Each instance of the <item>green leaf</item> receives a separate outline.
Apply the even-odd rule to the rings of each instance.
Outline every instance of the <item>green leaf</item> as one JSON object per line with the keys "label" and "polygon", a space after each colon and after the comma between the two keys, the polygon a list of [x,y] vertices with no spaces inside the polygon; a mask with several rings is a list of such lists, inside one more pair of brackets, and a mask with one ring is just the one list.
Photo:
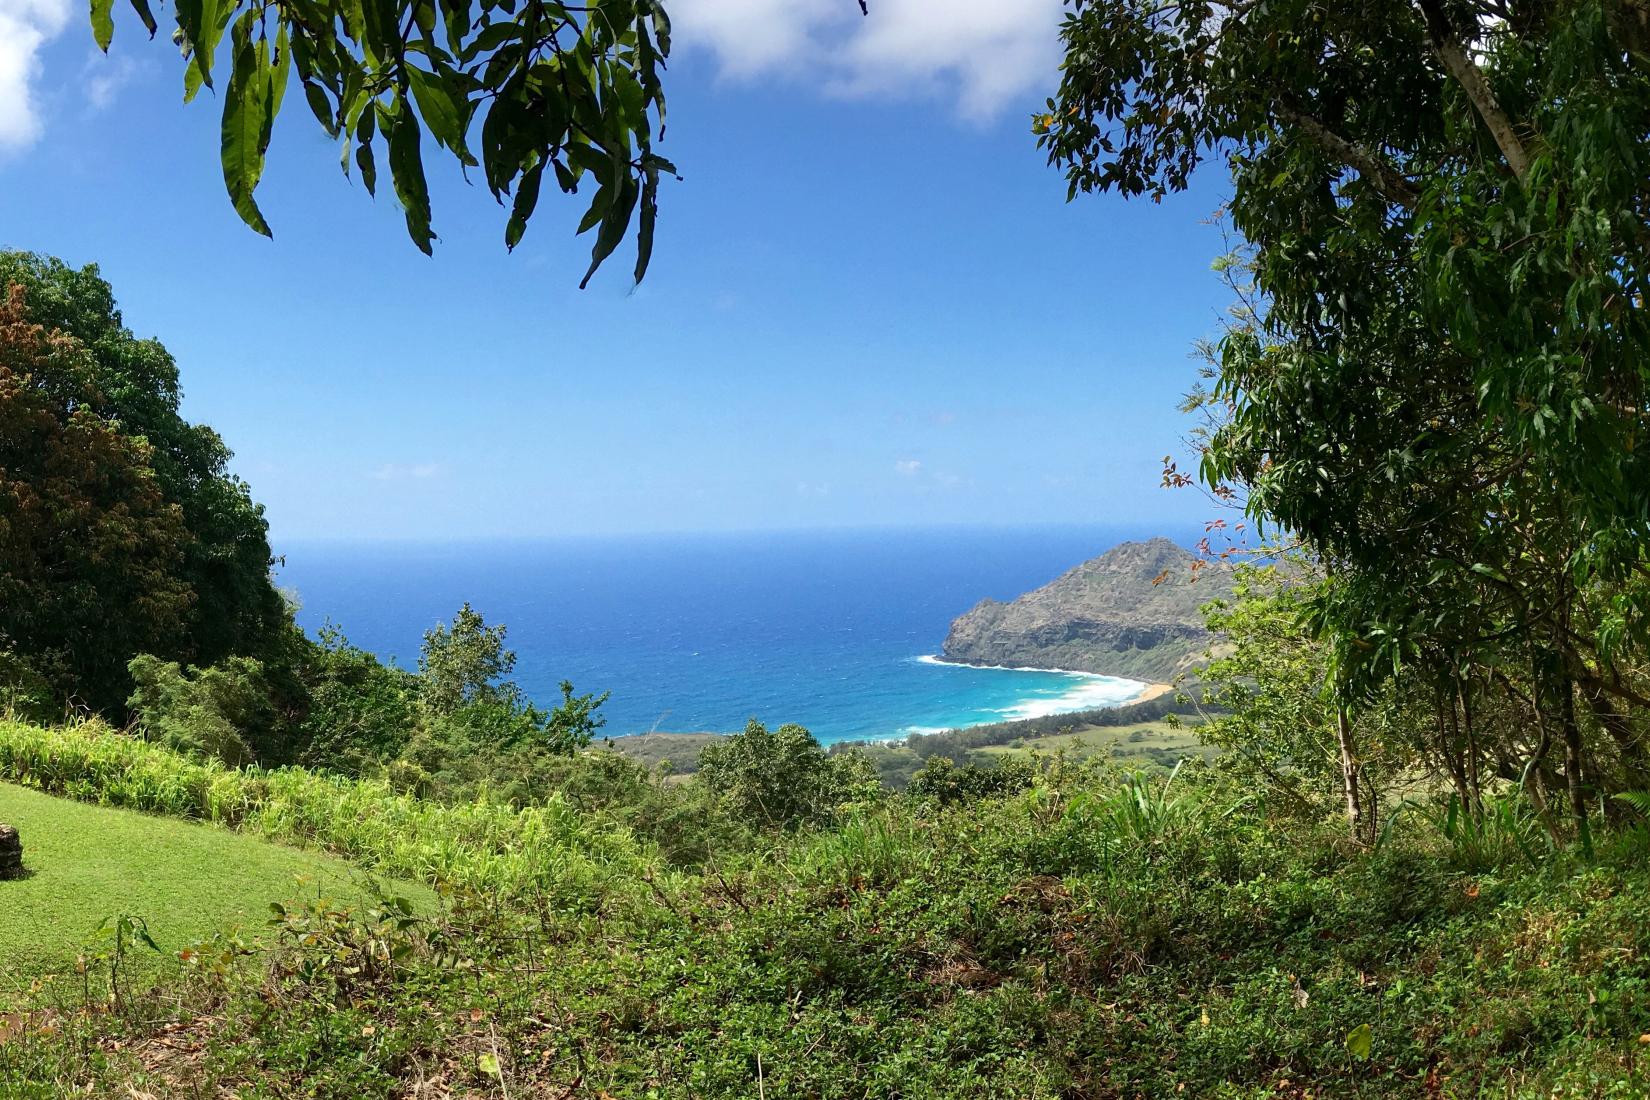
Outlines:
{"label": "green leaf", "polygon": [[506,248],[512,251],[522,238],[527,223],[536,207],[545,163],[540,161],[527,170],[522,176],[518,184],[505,234]]}
{"label": "green leaf", "polygon": [[437,142],[467,160],[471,160],[465,144],[463,125],[464,112],[461,102],[455,98],[447,84],[439,76],[409,65],[406,71],[414,99],[426,125]]}
{"label": "green leaf", "polygon": [[490,1052],[480,1054],[478,1061],[481,1072],[492,1077],[502,1077],[501,1069],[497,1056]]}
{"label": "green leaf", "polygon": [[485,27],[465,48],[461,55],[466,62],[495,49],[507,42],[520,40],[525,33],[522,27],[509,19]]}
{"label": "green leaf", "polygon": [[361,173],[363,183],[370,195],[376,195],[376,167],[372,147],[372,142],[375,131],[376,110],[370,109],[362,113],[355,127],[356,147],[356,161]]}
{"label": "green leaf", "polygon": [[200,86],[212,87],[211,70],[217,47],[234,9],[232,0],[177,0],[176,9],[179,25],[190,45],[191,61],[186,77],[186,102],[191,100]]}
{"label": "green leaf", "polygon": [[131,0],[132,7],[148,31],[151,38],[157,33],[158,25],[147,0]]}
{"label": "green leaf", "polygon": [[363,184],[370,195],[376,195],[376,164],[370,142],[359,143],[356,148],[355,159],[361,174]]}
{"label": "green leaf", "polygon": [[644,278],[651,259],[657,215],[657,198],[658,176],[655,170],[650,169],[643,184],[637,238],[637,255],[633,277],[638,285]]}
{"label": "green leaf", "polygon": [[275,50],[269,74],[270,86],[262,146],[266,151],[270,143],[274,119],[280,112],[291,68],[289,41],[287,23],[283,20],[280,24],[277,34]]}
{"label": "green leaf", "polygon": [[1353,1058],[1360,1060],[1366,1060],[1370,1057],[1372,1050],[1372,1031],[1369,1023],[1362,1023],[1348,1033],[1345,1042],[1346,1048]]}
{"label": "green leaf", "polygon": [[413,12],[414,20],[420,31],[424,41],[428,43],[434,43],[437,20],[436,10],[431,0],[413,0]]}
{"label": "green leaf", "polygon": [[113,30],[112,9],[114,0],[90,0],[90,19],[95,40],[100,50],[106,53],[112,41]]}
{"label": "green leaf", "polygon": [[470,19],[471,5],[469,0],[441,0],[440,4],[445,21],[450,45],[456,49],[458,43],[468,36],[471,24]]}
{"label": "green leaf", "polygon": [[391,171],[397,196],[404,210],[408,232],[419,249],[427,255],[432,254],[431,243],[434,238],[430,225],[431,215],[427,185],[421,159],[421,132],[410,104],[401,96],[388,122],[389,127],[388,139]]}
{"label": "green leaf", "polygon": [[323,90],[318,84],[304,82],[304,91],[306,99],[315,117],[327,131],[330,136],[336,137],[339,133],[332,107]]}
{"label": "green leaf", "polygon": [[635,178],[626,175],[620,184],[618,196],[611,206],[602,222],[595,245],[592,250],[592,261],[580,283],[580,289],[585,289],[598,268],[616,248],[626,232],[638,195],[638,187]]}
{"label": "green leaf", "polygon": [[225,184],[237,212],[248,225],[265,236],[273,236],[252,195],[261,177],[267,140],[271,88],[267,39],[252,43],[249,23],[255,13],[248,11],[237,25],[235,35],[236,46],[231,77],[224,99],[221,133],[221,155]]}
{"label": "green leaf", "polygon": [[659,53],[663,55],[669,55],[671,47],[671,25],[667,12],[661,7],[655,4],[651,10],[654,35]]}

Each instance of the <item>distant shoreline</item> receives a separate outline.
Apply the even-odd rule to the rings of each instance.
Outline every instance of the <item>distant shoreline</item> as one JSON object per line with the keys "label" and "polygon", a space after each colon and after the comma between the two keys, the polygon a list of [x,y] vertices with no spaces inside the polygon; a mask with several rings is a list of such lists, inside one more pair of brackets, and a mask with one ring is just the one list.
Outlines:
{"label": "distant shoreline", "polygon": [[921,663],[951,667],[1007,671],[1049,673],[1141,683],[1146,683],[1133,677],[1095,672],[1087,670],[1018,665],[987,664],[972,661],[951,659],[939,654],[925,654],[914,659]]}
{"label": "distant shoreline", "polygon": [[1176,690],[1174,684],[1155,682],[1146,682],[1145,688],[1140,694],[1117,705],[1121,706],[1146,702],[1160,697]]}
{"label": "distant shoreline", "polygon": [[[1173,684],[1139,680],[1134,677],[1095,672],[1086,670],[1015,665],[983,664],[970,661],[949,659],[939,654],[929,654],[916,658],[919,662],[953,667],[1063,674],[1137,683],[1141,685],[1139,694],[1109,705],[1119,707],[1149,701],[1175,690]],[[976,723],[976,725],[986,725],[995,723]]]}
{"label": "distant shoreline", "polygon": [[[936,727],[932,729],[910,729],[878,737],[847,739],[853,742],[880,744],[899,744],[912,737],[939,732],[952,732],[1018,721],[1034,721],[1041,717],[1051,717],[1065,713],[1078,714],[1090,711],[1120,708],[1151,701],[1175,691],[1174,685],[1168,683],[1141,681],[1128,677],[1071,669],[1035,668],[1020,666],[983,665],[962,661],[953,661],[931,654],[913,658],[919,662],[954,667],[1057,674],[1138,684],[1140,691],[1128,697],[1099,707],[1089,707],[1018,719],[1010,718],[958,726]],[[636,739],[650,739],[654,741],[695,739],[700,745],[722,737],[732,736],[735,731],[719,733],[712,731],[652,731],[610,735],[604,740],[613,741],[627,740],[635,744],[644,743]]]}

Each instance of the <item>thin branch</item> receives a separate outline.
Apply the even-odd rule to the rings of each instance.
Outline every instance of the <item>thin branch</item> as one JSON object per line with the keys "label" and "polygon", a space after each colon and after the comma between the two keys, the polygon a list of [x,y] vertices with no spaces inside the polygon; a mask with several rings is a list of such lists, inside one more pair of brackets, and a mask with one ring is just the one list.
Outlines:
{"label": "thin branch", "polygon": [[1500,105],[1480,68],[1468,57],[1439,0],[1417,0],[1426,20],[1430,45],[1447,72],[1460,84],[1492,135],[1516,178],[1522,181],[1529,174],[1530,158],[1509,117]]}
{"label": "thin branch", "polygon": [[1273,109],[1279,119],[1294,126],[1331,156],[1357,171],[1372,183],[1387,201],[1413,211],[1419,200],[1419,191],[1395,166],[1376,153],[1333,132],[1320,120],[1280,101]]}

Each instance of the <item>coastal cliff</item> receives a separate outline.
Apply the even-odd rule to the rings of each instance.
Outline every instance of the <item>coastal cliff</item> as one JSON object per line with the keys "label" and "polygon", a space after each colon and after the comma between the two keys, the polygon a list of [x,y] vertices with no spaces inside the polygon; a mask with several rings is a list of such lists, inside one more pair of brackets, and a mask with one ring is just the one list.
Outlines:
{"label": "coastal cliff", "polygon": [[1127,542],[1076,567],[1050,583],[1009,602],[986,599],[954,621],[941,651],[945,660],[969,664],[1071,670],[1165,682],[1194,667],[1216,638],[1204,628],[1200,605],[1231,594],[1232,569],[1223,563],[1210,563],[1193,574],[1195,555],[1161,536],[1144,542]]}

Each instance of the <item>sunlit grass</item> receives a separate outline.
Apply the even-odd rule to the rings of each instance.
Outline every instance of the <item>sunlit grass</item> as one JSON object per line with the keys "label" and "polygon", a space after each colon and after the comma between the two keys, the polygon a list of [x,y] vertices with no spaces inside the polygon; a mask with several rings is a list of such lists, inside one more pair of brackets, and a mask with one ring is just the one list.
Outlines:
{"label": "sunlit grass", "polygon": [[1214,751],[1204,744],[1191,724],[1172,725],[1165,721],[1152,721],[1124,726],[1096,726],[1080,728],[1069,732],[1024,739],[1010,744],[984,747],[976,751],[1002,757],[1025,757],[1034,752],[1051,755],[1062,751],[1073,757],[1105,756],[1120,761],[1156,761],[1159,756],[1212,756]]}
{"label": "sunlit grass", "polygon": [[[0,999],[9,991],[6,980],[66,966],[104,918],[124,913],[143,917],[156,942],[169,953],[230,924],[262,925],[272,900],[323,894],[345,902],[363,894],[363,873],[338,858],[263,841],[218,827],[113,808],[89,805],[0,782],[0,819],[19,828],[24,843],[27,877],[0,885]],[[422,887],[397,883],[395,891],[427,904],[432,896]]]}

